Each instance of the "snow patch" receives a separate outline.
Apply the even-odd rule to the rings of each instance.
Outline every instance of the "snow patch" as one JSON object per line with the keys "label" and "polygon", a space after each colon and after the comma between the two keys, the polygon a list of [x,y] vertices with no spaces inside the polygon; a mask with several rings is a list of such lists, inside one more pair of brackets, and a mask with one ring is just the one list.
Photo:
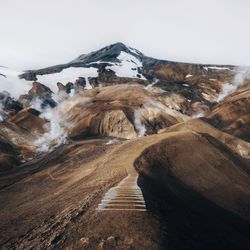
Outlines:
{"label": "snow patch", "polygon": [[69,82],[73,82],[80,77],[85,77],[86,81],[86,88],[92,88],[89,83],[88,78],[91,77],[97,77],[98,75],[97,69],[93,67],[88,68],[80,67],[71,67],[66,69],[65,69],[60,72],[51,74],[41,75],[37,75],[37,81],[45,85],[51,89],[54,93],[57,93],[58,89],[56,84],[58,83],[56,82],[60,82],[65,85]]}
{"label": "snow patch", "polygon": [[208,67],[204,66],[203,68],[208,71],[208,69],[219,70],[223,70],[236,71],[234,70],[233,70],[227,67],[222,67],[214,66],[210,66]]}
{"label": "snow patch", "polygon": [[115,63],[115,64],[111,66],[107,66],[106,69],[110,69],[116,73],[116,76],[121,77],[137,78],[141,79],[146,80],[146,79],[143,75],[138,72],[138,68],[141,68],[142,66],[142,62],[134,56],[125,52],[122,51],[118,57],[116,58],[120,60],[120,63]]}
{"label": "snow patch", "polygon": [[6,77],[0,75],[0,92],[7,91],[11,94],[12,97],[17,98],[21,95],[26,93],[31,89],[32,85],[32,81],[26,81],[25,79],[21,79],[17,76],[25,72],[9,69],[10,68],[1,67],[0,69],[0,73],[6,76]]}

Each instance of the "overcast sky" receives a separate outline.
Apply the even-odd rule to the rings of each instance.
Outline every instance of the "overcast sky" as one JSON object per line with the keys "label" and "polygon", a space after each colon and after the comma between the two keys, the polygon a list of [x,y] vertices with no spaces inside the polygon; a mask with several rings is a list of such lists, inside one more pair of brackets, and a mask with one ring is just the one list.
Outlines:
{"label": "overcast sky", "polygon": [[163,59],[192,62],[227,64],[250,65],[250,0],[88,0],[0,0],[0,65],[17,68],[28,69],[43,67],[70,61],[81,54],[89,52],[119,41],[137,49],[149,56]]}

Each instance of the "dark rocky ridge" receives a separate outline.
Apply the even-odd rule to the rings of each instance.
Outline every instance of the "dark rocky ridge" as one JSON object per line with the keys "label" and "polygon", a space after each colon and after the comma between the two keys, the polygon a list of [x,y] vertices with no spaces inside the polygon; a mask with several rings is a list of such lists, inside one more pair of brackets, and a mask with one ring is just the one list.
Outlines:
{"label": "dark rocky ridge", "polygon": [[10,115],[12,115],[20,111],[23,107],[21,103],[12,98],[8,92],[6,91],[2,91],[4,92],[0,92],[0,105],[1,109],[0,111],[2,118],[3,119]]}
{"label": "dark rocky ridge", "polygon": [[141,60],[144,56],[142,53],[137,50],[134,50],[134,52],[128,47],[122,43],[119,42],[105,47],[99,50],[92,52],[88,54],[80,55],[79,57],[69,63],[78,63],[91,64],[94,62],[102,61],[105,62],[120,62],[118,58],[117,58],[119,55],[121,51],[128,53],[132,55]]}

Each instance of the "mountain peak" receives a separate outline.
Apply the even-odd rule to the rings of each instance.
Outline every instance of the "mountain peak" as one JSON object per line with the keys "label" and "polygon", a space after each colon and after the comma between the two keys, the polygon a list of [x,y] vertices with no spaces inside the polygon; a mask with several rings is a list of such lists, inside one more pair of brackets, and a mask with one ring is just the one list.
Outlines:
{"label": "mountain peak", "polygon": [[91,52],[92,53],[87,54],[83,54],[78,57],[69,63],[82,63],[87,64],[97,62],[119,62],[118,56],[123,52],[130,54],[134,56],[139,59],[143,58],[143,54],[139,51],[133,48],[127,46],[123,43],[122,42],[118,42],[104,47],[99,50]]}
{"label": "mountain peak", "polygon": [[113,47],[114,49],[114,47],[121,50],[125,50],[129,47],[125,45],[125,44],[121,42],[117,42],[108,46],[106,46],[106,48],[109,47]]}

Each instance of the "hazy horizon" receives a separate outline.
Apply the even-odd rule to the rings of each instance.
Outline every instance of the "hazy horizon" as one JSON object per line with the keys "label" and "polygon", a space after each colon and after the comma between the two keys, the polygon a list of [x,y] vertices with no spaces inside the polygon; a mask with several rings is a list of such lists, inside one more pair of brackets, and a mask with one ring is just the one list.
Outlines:
{"label": "hazy horizon", "polygon": [[97,0],[88,1],[72,0],[37,1],[29,0],[1,0],[0,29],[1,33],[0,48],[0,65],[21,69],[33,69],[69,62],[81,54],[88,53],[113,43],[120,42],[137,49],[146,55],[156,58],[177,61],[199,63],[246,65],[250,66],[250,37],[248,31],[250,20],[249,10],[250,4],[247,0],[223,0],[219,2],[214,0],[209,1],[189,0],[185,1],[159,0],[151,1],[147,0],[125,1],[109,0],[105,1]]}

